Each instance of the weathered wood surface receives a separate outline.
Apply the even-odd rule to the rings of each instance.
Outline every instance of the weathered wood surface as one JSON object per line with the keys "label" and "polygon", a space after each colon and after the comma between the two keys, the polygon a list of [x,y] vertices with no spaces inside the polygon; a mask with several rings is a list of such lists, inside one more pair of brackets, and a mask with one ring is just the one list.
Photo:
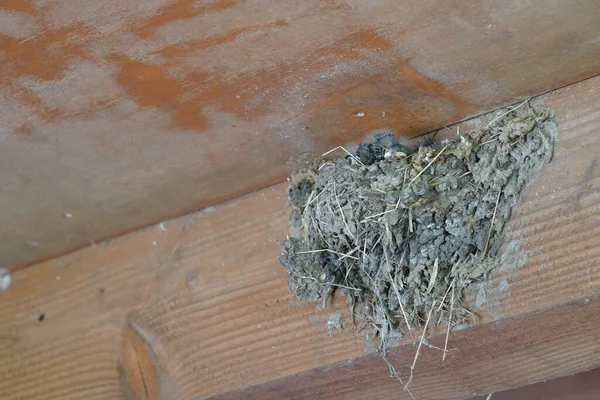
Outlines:
{"label": "weathered wood surface", "polygon": [[[364,354],[362,339],[353,330],[343,303],[323,313],[316,313],[314,305],[297,302],[286,289],[285,271],[278,263],[278,245],[272,240],[285,237],[287,227],[285,184],[280,184],[204,210],[15,272],[11,287],[0,296],[0,397],[8,399],[78,399],[131,398],[196,399],[214,396],[218,398],[284,398],[291,394],[306,398],[383,398],[403,394],[399,384],[388,376],[387,368],[379,356]],[[528,264],[517,270],[500,271],[483,284],[489,301],[479,310],[482,325],[453,333],[448,347],[455,349],[443,365],[439,351],[424,347],[412,386],[414,390],[431,398],[449,398],[493,391],[585,370],[600,365],[600,256],[600,134],[600,77],[552,93],[544,102],[556,112],[560,135],[554,158],[517,208],[511,222],[513,239],[521,239],[521,248],[528,253]],[[346,329],[328,340],[324,328],[325,314],[334,310],[345,312]],[[390,351],[390,359],[403,375],[416,348],[406,344]],[[439,346],[439,335],[430,340]]]}
{"label": "weathered wood surface", "polygon": [[[576,301],[554,308],[537,311],[478,326],[452,334],[449,346],[453,350],[443,363],[440,351],[425,349],[420,353],[413,380],[409,388],[416,399],[453,399],[525,385],[542,379],[569,374],[600,366],[600,341],[598,335],[600,320],[589,316],[600,314],[600,295],[594,298]],[[382,399],[412,399],[397,380],[390,377],[387,365],[380,355],[374,354],[353,360],[317,368],[242,390],[209,398],[212,400],[239,399]],[[416,346],[406,345],[388,352],[387,359],[394,367],[397,373],[407,382],[415,352]],[[440,336],[428,343],[438,347],[444,347],[444,337]]]}
{"label": "weathered wood surface", "polygon": [[600,9],[596,2],[553,0],[472,2],[421,0],[308,0],[205,0],[2,0],[0,8],[0,265],[14,268],[67,251],[282,181],[292,159],[306,152],[316,154],[337,145],[355,141],[373,130],[386,129],[405,135],[427,131],[521,97],[539,93],[600,72]]}

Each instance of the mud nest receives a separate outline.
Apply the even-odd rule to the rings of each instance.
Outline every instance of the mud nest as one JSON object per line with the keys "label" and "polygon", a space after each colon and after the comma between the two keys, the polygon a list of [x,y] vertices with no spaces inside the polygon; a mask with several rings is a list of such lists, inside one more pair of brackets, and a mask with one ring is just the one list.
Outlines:
{"label": "mud nest", "polygon": [[549,111],[523,103],[519,107],[502,111],[481,128],[437,142],[431,141],[412,147],[401,145],[391,133],[379,134],[359,146],[356,152],[334,160],[316,160],[292,175],[288,202],[292,209],[292,236],[281,242],[280,262],[288,270],[288,288],[300,298],[326,303],[335,291],[343,293],[360,330],[366,328],[383,343],[389,339],[402,337],[407,329],[422,327],[434,307],[450,325],[464,321],[468,311],[461,305],[462,293],[471,282],[483,279],[498,262],[512,208],[517,204],[521,192],[551,158],[557,134],[556,125]]}

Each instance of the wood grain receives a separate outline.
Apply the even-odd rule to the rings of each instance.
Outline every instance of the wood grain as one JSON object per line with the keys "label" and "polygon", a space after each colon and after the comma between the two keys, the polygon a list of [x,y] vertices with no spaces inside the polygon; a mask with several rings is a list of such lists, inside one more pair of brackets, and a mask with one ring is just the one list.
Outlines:
{"label": "wood grain", "polygon": [[[281,398],[291,394],[300,398],[380,398],[404,395],[397,382],[388,377],[387,368],[379,356],[365,354],[362,339],[353,330],[344,303],[319,313],[313,304],[298,303],[287,290],[284,269],[277,264],[278,247],[274,240],[285,236],[287,229],[285,185],[280,184],[197,213],[190,214],[14,273],[12,286],[0,295],[0,396],[9,399],[80,399],[126,398],[134,395],[167,399],[234,398]],[[528,255],[528,263],[516,271],[502,269],[473,290],[470,298],[475,298],[478,290],[486,290],[488,303],[476,311],[481,315],[481,325],[453,333],[449,347],[457,349],[443,365],[438,351],[425,348],[413,382],[414,389],[433,398],[449,398],[493,391],[585,370],[599,365],[598,325],[600,274],[600,170],[598,166],[600,139],[596,132],[600,123],[600,77],[553,92],[544,102],[556,112],[560,135],[554,158],[517,208],[511,221],[512,237]],[[345,330],[328,339],[323,325],[327,312],[344,312]],[[389,356],[402,375],[416,348],[402,342]],[[441,337],[433,335],[431,342],[439,345]]]}
{"label": "wood grain", "polygon": [[[600,320],[588,317],[600,313],[600,297],[596,297],[505,319],[453,333],[449,345],[453,350],[445,362],[441,362],[441,351],[433,349],[425,349],[420,353],[418,366],[414,372],[415,376],[409,388],[417,399],[457,399],[513,387],[517,387],[549,377],[571,374],[600,366],[600,341],[597,333],[600,328]],[[400,383],[390,375],[387,365],[378,354],[360,357],[350,363],[343,362],[310,370],[295,375],[234,392],[212,397],[211,400],[240,399],[390,399],[412,399]],[[388,351],[387,359],[394,367],[397,373],[407,381],[416,346],[406,345]],[[443,347],[444,337],[440,336],[429,341],[434,346]]]}
{"label": "wood grain", "polygon": [[330,0],[201,0],[57,0],[51,1],[4,0],[0,4],[0,265],[14,269],[283,181],[296,159],[304,154],[319,154],[337,145],[350,145],[373,131],[389,129],[402,136],[423,133],[479,112],[600,73],[599,21],[600,8],[593,2],[555,0],[466,2],[462,1]]}

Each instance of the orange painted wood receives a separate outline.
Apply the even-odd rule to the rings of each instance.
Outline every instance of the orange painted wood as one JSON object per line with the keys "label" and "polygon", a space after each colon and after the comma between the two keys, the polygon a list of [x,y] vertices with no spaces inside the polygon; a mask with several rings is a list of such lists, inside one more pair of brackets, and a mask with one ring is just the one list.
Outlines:
{"label": "orange painted wood", "polygon": [[[4,399],[77,399],[134,398],[161,399],[286,398],[292,395],[302,398],[407,398],[398,383],[391,378],[380,356],[365,354],[363,339],[355,333],[342,298],[324,312],[317,312],[314,305],[296,301],[286,288],[285,270],[278,263],[279,248],[274,241],[287,235],[286,185],[280,184],[219,205],[15,272],[9,290],[0,293],[0,396]],[[595,317],[600,311],[600,169],[598,165],[600,150],[600,78],[594,78],[551,93],[544,102],[556,112],[560,135],[554,158],[515,210],[511,223],[511,240],[521,240],[521,249],[529,254],[527,264],[515,271],[500,270],[466,296],[472,300],[484,286],[489,302],[475,311],[481,316],[480,325],[452,333],[449,346],[453,350],[444,364],[438,350],[423,348],[411,388],[430,398],[454,398],[501,390],[600,366],[600,320]],[[404,377],[415,350],[409,339],[389,351],[390,360]],[[346,329],[327,339],[324,323],[328,312],[343,312]],[[431,333],[430,343],[440,346],[444,331]]]}
{"label": "orange painted wood", "polygon": [[600,9],[595,2],[554,0],[466,2],[462,1],[330,0],[202,0],[2,0],[0,8],[0,265],[13,269],[206,206],[282,181],[296,158],[306,153],[316,155],[337,145],[355,142],[374,130],[390,129],[401,135],[422,133],[500,105],[600,73]]}

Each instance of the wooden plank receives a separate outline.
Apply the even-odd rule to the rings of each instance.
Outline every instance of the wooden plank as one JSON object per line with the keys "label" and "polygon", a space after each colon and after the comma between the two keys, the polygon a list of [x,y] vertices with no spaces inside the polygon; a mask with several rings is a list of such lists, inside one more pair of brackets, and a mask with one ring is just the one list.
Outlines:
{"label": "wooden plank", "polygon": [[357,141],[372,130],[389,129],[407,135],[423,132],[520,98],[600,73],[600,9],[595,3],[552,0],[478,2],[419,0],[398,2],[394,0],[276,0],[208,0],[200,2],[188,0],[56,0],[52,1],[6,0],[0,3],[0,214],[0,264],[13,269],[67,251],[282,181],[294,159],[304,153],[318,154],[336,145]]}
{"label": "wooden plank", "polygon": [[[272,240],[286,236],[287,226],[285,185],[281,184],[220,205],[124,236],[14,273],[12,286],[0,295],[0,394],[6,399],[124,398],[138,394],[150,398],[193,398],[251,396],[265,398],[286,392],[306,396],[318,389],[321,398],[341,396],[359,398],[369,389],[374,398],[403,393],[378,356],[365,354],[362,340],[347,322],[345,331],[327,339],[323,324],[326,312],[341,311],[349,322],[344,304],[318,314],[314,305],[296,302],[286,288],[284,269],[277,264],[278,247]],[[600,123],[600,77],[552,93],[544,102],[556,112],[560,135],[553,162],[545,168],[512,217],[512,239],[521,239],[523,250],[529,253],[527,264],[516,271],[500,271],[484,284],[489,303],[479,310],[482,325],[453,333],[450,347],[456,349],[447,363],[441,364],[439,351],[424,349],[413,384],[420,391],[448,397],[493,391],[598,367],[598,318],[600,283],[600,170],[598,166],[600,139],[596,132]],[[390,351],[390,358],[402,373],[415,348],[406,344]],[[435,379],[447,385],[428,384]],[[330,377],[341,384],[332,387]],[[439,344],[439,336],[430,340]]]}
{"label": "wooden plank", "polygon": [[[159,357],[165,380],[173,377],[175,388],[166,397],[200,397],[303,370],[308,366],[317,366],[362,353],[362,343],[350,330],[329,340],[323,330],[323,316],[315,316],[315,307],[298,304],[289,294],[285,285],[285,270],[277,265],[278,247],[272,240],[282,237],[287,229],[285,186],[281,185],[221,206],[211,212],[202,212],[171,221],[164,229],[158,226],[130,234],[106,244],[84,250],[16,272],[10,290],[0,295],[0,335],[3,344],[0,371],[0,392],[4,398],[102,398],[108,393],[117,398],[121,387],[117,365],[125,361],[125,372],[133,363],[130,348],[141,349],[140,342],[148,344]],[[122,330],[128,332],[124,339],[131,345],[123,346]],[[268,364],[268,368],[255,368],[257,362]],[[154,356],[144,353],[140,358],[146,360]]]}
{"label": "wooden plank", "polygon": [[[568,303],[562,306],[504,319],[498,323],[489,323],[458,332],[453,334],[449,346],[454,350],[445,362],[441,362],[441,351],[426,349],[419,355],[419,363],[414,372],[415,376],[410,386],[413,396],[419,399],[453,399],[525,385],[542,376],[550,377],[571,374],[600,366],[600,343],[597,332],[600,328],[600,321],[589,316],[600,314],[600,297]],[[343,362],[318,368],[264,384],[210,398],[211,400],[240,399],[385,399],[412,399],[397,379],[391,378],[387,365],[380,355],[374,354],[356,359],[349,363]],[[397,373],[407,379],[415,352],[415,346],[407,345],[388,351],[387,359],[394,367]],[[430,341],[433,346],[444,346],[444,335]]]}

